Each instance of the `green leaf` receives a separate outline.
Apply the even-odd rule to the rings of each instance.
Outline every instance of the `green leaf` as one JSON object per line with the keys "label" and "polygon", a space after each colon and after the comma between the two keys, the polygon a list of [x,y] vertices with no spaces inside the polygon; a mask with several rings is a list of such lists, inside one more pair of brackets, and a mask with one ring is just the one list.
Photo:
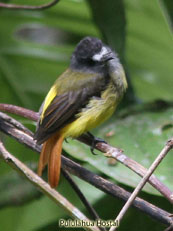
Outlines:
{"label": "green leaf", "polygon": [[[133,108],[133,112],[130,113],[130,108],[126,109],[125,116],[114,117],[100,127],[96,129],[94,135],[98,137],[104,138],[108,143],[115,147],[123,149],[125,154],[142,165],[147,168],[150,166],[165,144],[171,137],[173,133],[173,108],[166,109],[162,111],[156,111],[154,112],[140,106],[139,110],[137,106]],[[140,177],[138,176],[126,167],[119,163],[114,166],[110,166],[106,157],[101,154],[95,156],[90,153],[90,149],[86,145],[82,144],[75,140],[73,140],[68,143],[63,144],[66,151],[76,158],[87,162],[97,169],[102,173],[121,183],[131,186],[135,187],[139,181]],[[173,156],[171,151],[164,160],[160,166],[156,169],[155,175],[166,185],[172,190],[173,188],[172,182],[173,176],[172,168]],[[144,189],[144,190],[153,194],[159,194],[154,188],[147,184]],[[111,131],[114,135],[109,137],[105,136]]]}
{"label": "green leaf", "polygon": [[105,41],[107,43],[114,49],[116,50],[122,59],[124,58],[125,44],[125,28],[126,24],[125,17],[125,9],[123,1],[119,0],[116,1],[112,0],[107,1],[101,0],[97,1],[93,0],[88,0],[90,6],[93,14],[93,17],[100,30],[101,31]]}
{"label": "green leaf", "polygon": [[172,28],[173,30],[173,5],[171,0],[158,0],[162,9],[163,12],[165,16],[165,18],[167,21],[171,31]]}
{"label": "green leaf", "polygon": [[[132,207],[131,206],[128,210],[127,214],[124,216],[118,229],[118,230],[122,231],[127,230],[139,231],[138,230],[142,231],[151,230],[153,231],[164,230],[164,225],[140,212]],[[119,214],[119,213],[122,208],[124,204],[124,202],[116,198],[114,198],[108,195],[104,196],[106,197],[101,198],[95,205],[96,210],[100,212],[99,213],[103,220],[114,220],[117,214]],[[172,210],[171,209],[171,204],[164,199],[157,196],[149,195],[146,193],[140,193],[140,195],[144,200],[149,201],[153,201],[151,202],[159,207],[163,208],[168,211]]]}
{"label": "green leaf", "polygon": [[[38,198],[38,194],[40,194],[37,189],[24,179],[21,179],[16,173],[12,173],[7,175],[0,180],[1,195],[0,206],[6,204],[6,206],[9,205],[8,200],[12,202],[11,199],[14,200],[10,207],[4,209],[0,209],[1,225],[2,230],[19,231],[23,230],[27,231],[31,231],[39,229],[42,229],[42,227],[47,226],[53,222],[56,222],[56,226],[58,230],[58,222],[61,217],[61,219],[65,218],[72,219],[61,207],[54,203],[48,198],[45,196]],[[65,197],[74,205],[81,210],[84,210],[86,214],[86,210],[78,197],[69,184],[63,176],[61,176],[60,183],[58,187],[58,191]],[[75,182],[79,185],[82,192],[83,192],[87,199],[89,198],[90,203],[95,203],[103,197],[104,193],[83,181],[73,176]],[[17,201],[18,199],[23,200],[24,205],[20,206],[13,207],[15,200]],[[4,189],[8,189],[8,193],[4,190]],[[21,197],[22,196],[24,198],[17,198],[18,196]],[[29,195],[33,193],[35,195]],[[8,219],[4,218],[8,217]]]}
{"label": "green leaf", "polygon": [[[1,10],[0,19],[1,34],[0,39],[0,101],[27,107],[34,110],[38,109],[50,87],[58,76],[66,69],[69,63],[71,54],[75,46],[81,38],[87,35],[99,37],[102,33],[109,43],[120,52],[120,57],[124,55],[131,75],[131,79],[138,97],[144,101],[150,101],[154,99],[161,99],[172,100],[172,87],[173,83],[172,74],[172,64],[173,54],[171,30],[166,20],[158,1],[142,0],[135,1],[125,0],[124,4],[120,1],[89,1],[96,6],[94,12],[98,14],[94,15],[97,26],[92,21],[90,10],[85,0],[62,0],[53,8],[43,11],[19,11]],[[135,106],[133,110],[138,112],[133,114],[128,107],[125,112],[126,116],[116,116],[95,131],[95,135],[105,139],[105,134],[110,131],[115,132],[114,136],[107,138],[108,142],[124,150],[126,154],[146,167],[150,165],[172,133],[172,107],[164,110],[152,112],[143,107],[139,111]],[[42,230],[42,226],[47,228],[49,224],[57,222],[58,219],[67,215],[46,197],[17,208],[7,208],[0,211],[1,223],[1,229],[15,231],[26,230],[24,231]],[[92,156],[88,147],[76,141],[65,144],[65,149],[69,151],[72,156],[88,162],[88,167],[117,181],[132,186],[136,185],[140,178],[120,164],[113,166],[108,166],[108,160],[101,154],[97,156]],[[86,195],[92,203],[96,202],[103,205],[97,210],[105,217],[110,218],[113,210],[113,217],[117,203],[113,204],[111,198],[102,201],[102,193],[85,183],[84,184],[79,180],[79,186],[84,190]],[[11,139],[4,138],[5,144],[11,152],[23,161],[36,161],[37,155]],[[170,152],[155,173],[172,190],[172,153]],[[127,225],[137,229],[146,228],[154,230],[155,224],[151,224],[141,216],[137,227],[134,219],[140,214],[136,212],[125,221]],[[58,189],[80,208],[83,208],[69,186],[63,182]],[[4,163],[0,165],[1,177],[5,178],[9,169]],[[24,0],[13,0],[9,3],[16,3],[27,4]],[[48,2],[31,0],[28,4],[38,4]],[[151,187],[147,186],[145,191],[158,194]],[[159,198],[149,195],[148,199],[155,202]],[[111,211],[104,204],[113,205]],[[119,3],[120,8],[116,9]],[[5,189],[1,191],[5,194]],[[55,231],[58,226],[54,226]],[[109,20],[105,18],[109,16]],[[134,221],[132,225],[133,216]]]}
{"label": "green leaf", "polygon": [[98,33],[96,28],[92,23],[89,11],[85,2],[78,2],[70,0],[59,1],[57,6],[45,11],[15,11],[1,10],[0,21],[1,34],[0,41],[0,80],[3,86],[0,96],[1,103],[11,103],[37,110],[43,100],[46,93],[59,75],[66,69],[69,63],[72,51],[77,42],[84,36],[88,35],[88,34],[96,36]]}
{"label": "green leaf", "polygon": [[20,175],[13,171],[10,171],[9,173],[5,175],[1,175],[0,180],[0,192],[1,196],[0,201],[0,209],[5,208],[3,207],[16,206],[23,205],[31,201],[40,197],[41,195],[41,193],[30,183],[24,178],[20,176]]}
{"label": "green leaf", "polygon": [[173,42],[172,35],[163,14],[159,4],[156,0],[152,1],[148,0],[144,1],[143,0],[135,1],[125,0],[126,5],[127,27],[127,38],[126,53],[127,61],[131,75],[131,80],[135,91],[138,97],[145,101],[153,100],[157,99],[172,100],[173,98],[172,90],[173,82],[172,74],[173,70],[172,64],[173,56]]}
{"label": "green leaf", "polygon": [[132,85],[130,79],[128,72],[129,73],[127,66],[125,54],[126,34],[126,27],[127,21],[126,23],[125,5],[123,1],[121,0],[108,0],[110,1],[101,0],[97,1],[93,0],[88,0],[88,2],[92,12],[93,18],[101,32],[105,43],[110,45],[109,46],[114,50],[115,50],[120,58],[121,63],[122,63],[127,74],[128,85],[129,85],[127,93],[125,100],[129,103],[135,101],[134,93]]}

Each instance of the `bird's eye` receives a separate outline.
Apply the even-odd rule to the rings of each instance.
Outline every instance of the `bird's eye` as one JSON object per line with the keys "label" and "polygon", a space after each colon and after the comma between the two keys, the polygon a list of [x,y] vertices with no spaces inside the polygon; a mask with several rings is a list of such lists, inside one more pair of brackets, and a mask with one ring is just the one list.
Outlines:
{"label": "bird's eye", "polygon": [[99,63],[99,62],[92,59],[88,59],[87,63],[91,66],[96,64]]}

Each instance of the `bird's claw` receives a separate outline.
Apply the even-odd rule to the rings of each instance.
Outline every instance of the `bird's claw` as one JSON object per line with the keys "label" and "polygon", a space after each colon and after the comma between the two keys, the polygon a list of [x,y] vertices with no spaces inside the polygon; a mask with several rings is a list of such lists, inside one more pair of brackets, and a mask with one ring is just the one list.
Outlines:
{"label": "bird's claw", "polygon": [[96,144],[101,142],[104,143],[108,143],[106,141],[100,138],[94,136],[90,133],[87,134],[92,138],[92,143],[90,148],[91,152],[93,155],[97,155],[94,151]]}

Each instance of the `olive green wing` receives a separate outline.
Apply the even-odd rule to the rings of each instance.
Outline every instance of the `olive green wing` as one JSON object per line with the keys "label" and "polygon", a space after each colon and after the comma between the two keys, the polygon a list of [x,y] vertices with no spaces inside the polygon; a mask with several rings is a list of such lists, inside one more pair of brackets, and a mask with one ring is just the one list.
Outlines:
{"label": "olive green wing", "polygon": [[[51,135],[59,130],[69,123],[75,120],[75,116],[81,109],[85,107],[91,98],[95,96],[99,97],[105,85],[103,76],[96,74],[95,75],[86,79],[86,83],[83,79],[79,87],[74,84],[74,80],[72,86],[67,89],[63,92],[61,87],[57,88],[57,93],[59,88],[61,94],[57,94],[52,100],[46,108],[45,107],[46,102],[44,103],[42,111],[40,120],[38,124],[36,132],[34,136],[34,140],[35,138],[39,144],[43,143],[44,141],[48,139]],[[65,84],[66,80],[61,79],[55,83],[57,87],[60,84]],[[90,81],[87,80],[90,79]],[[70,82],[70,77],[69,80]]]}

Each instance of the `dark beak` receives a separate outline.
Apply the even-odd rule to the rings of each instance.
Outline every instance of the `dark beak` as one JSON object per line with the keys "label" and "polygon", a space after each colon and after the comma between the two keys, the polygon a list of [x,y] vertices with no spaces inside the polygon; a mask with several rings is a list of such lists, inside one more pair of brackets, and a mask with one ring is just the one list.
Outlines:
{"label": "dark beak", "polygon": [[106,62],[115,58],[115,57],[114,53],[110,51],[111,52],[109,52],[103,56],[101,60],[102,62]]}

